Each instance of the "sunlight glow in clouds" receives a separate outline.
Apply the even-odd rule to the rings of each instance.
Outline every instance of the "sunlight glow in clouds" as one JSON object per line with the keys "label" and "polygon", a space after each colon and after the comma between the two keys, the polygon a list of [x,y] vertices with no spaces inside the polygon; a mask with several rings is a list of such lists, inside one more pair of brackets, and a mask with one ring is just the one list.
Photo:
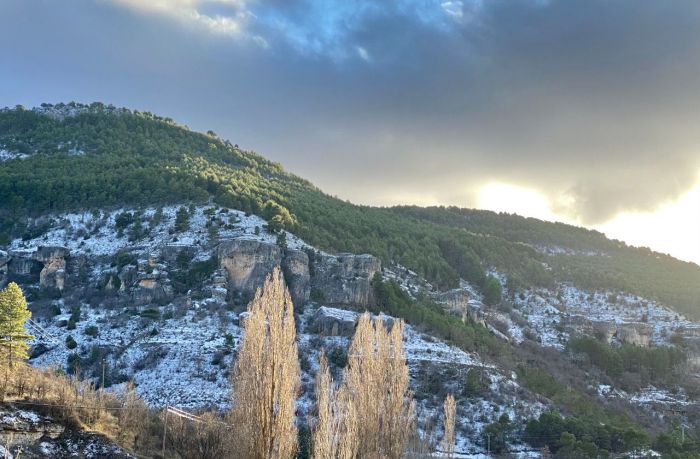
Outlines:
{"label": "sunlight glow in clouds", "polygon": [[659,252],[667,253],[677,258],[700,264],[700,183],[677,200],[663,205],[653,212],[627,212],[619,214],[611,220],[594,228],[604,233],[609,237],[624,240],[631,245],[644,246],[650,247]]}
{"label": "sunlight glow in clouds", "polygon": [[[700,183],[675,201],[669,202],[650,212],[628,212],[620,213],[610,220],[592,228],[604,233],[610,238],[622,240],[631,245],[649,247],[658,252],[667,253],[677,258],[700,264]],[[551,204],[545,196],[529,188],[493,181],[480,189],[476,207],[499,212],[504,212],[551,221],[557,221],[580,226],[580,222],[575,221],[568,217],[553,212]]]}
{"label": "sunlight glow in clouds", "polygon": [[528,217],[532,217],[544,220],[569,222],[551,211],[549,202],[545,196],[529,188],[498,182],[492,182],[481,188],[478,195],[476,208],[491,210],[497,212],[516,213]]}

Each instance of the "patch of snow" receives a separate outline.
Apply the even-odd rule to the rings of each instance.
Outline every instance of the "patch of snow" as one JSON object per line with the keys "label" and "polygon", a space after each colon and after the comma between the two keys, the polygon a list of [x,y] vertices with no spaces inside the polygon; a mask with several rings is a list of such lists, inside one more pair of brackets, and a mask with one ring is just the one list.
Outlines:
{"label": "patch of snow", "polygon": [[4,149],[0,149],[0,162],[3,162],[16,159],[25,159],[29,157],[29,155],[22,153],[18,153],[9,151]]}

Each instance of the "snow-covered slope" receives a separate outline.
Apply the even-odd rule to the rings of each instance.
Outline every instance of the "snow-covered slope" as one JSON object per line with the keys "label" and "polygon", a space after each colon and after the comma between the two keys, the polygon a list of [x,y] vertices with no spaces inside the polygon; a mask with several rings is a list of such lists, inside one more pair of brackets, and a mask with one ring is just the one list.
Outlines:
{"label": "snow-covered slope", "polygon": [[[267,231],[264,219],[235,210],[209,206],[188,208],[188,224],[176,231],[175,225],[180,205],[160,208],[128,209],[55,215],[36,220],[30,237],[12,240],[7,247],[7,256],[23,261],[14,268],[27,285],[35,322],[41,327],[32,363],[76,370],[100,384],[103,376],[110,391],[132,379],[145,400],[153,406],[171,405],[193,410],[212,407],[223,410],[229,406],[230,394],[229,373],[242,332],[240,317],[245,308],[245,296],[232,295],[225,268],[217,264],[199,283],[184,290],[172,289],[173,272],[186,271],[180,264],[204,263],[216,256],[219,245],[236,241],[256,241],[268,247],[284,244],[288,250],[326,255],[288,232],[283,239]],[[430,295],[445,308],[467,320],[483,323],[493,334],[516,347],[527,341],[562,350],[572,333],[588,333],[596,323],[607,324],[612,339],[648,339],[650,345],[671,345],[675,334],[700,335],[700,326],[676,314],[661,304],[618,292],[585,292],[571,285],[561,285],[553,290],[525,290],[513,293],[512,308],[487,307],[477,289],[465,282],[454,292],[439,292],[409,269],[396,265],[382,268],[383,277],[396,280],[411,296]],[[458,396],[458,450],[467,456],[484,453],[483,428],[505,414],[519,427],[548,408],[551,402],[522,387],[514,373],[407,325],[404,342],[418,408],[423,418],[434,421],[439,433],[443,397],[450,391]],[[357,306],[332,304],[312,292],[311,300],[296,306],[301,312],[298,325],[304,388],[298,403],[300,419],[313,410],[313,378],[321,348],[341,356],[349,344],[350,333],[334,332],[355,321]],[[641,405],[692,403],[684,394],[672,395],[663,388],[650,388],[634,395],[593,384],[601,399],[626,399]],[[250,272],[263,255],[255,254],[244,263],[231,259],[237,274]],[[477,374],[485,389],[474,394],[465,389],[468,376]],[[318,329],[318,317],[340,326]],[[505,278],[494,271],[490,272],[505,285]],[[0,266],[0,280],[9,273]],[[166,293],[152,294],[156,285]]]}

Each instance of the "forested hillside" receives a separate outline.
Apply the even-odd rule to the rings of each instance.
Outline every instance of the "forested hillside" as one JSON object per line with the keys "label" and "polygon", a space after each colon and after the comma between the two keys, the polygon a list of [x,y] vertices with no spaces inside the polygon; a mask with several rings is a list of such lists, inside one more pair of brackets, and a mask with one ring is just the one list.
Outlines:
{"label": "forested hillside", "polygon": [[167,118],[96,103],[85,105],[70,103],[29,110],[19,107],[0,111],[0,241],[0,246],[15,236],[35,237],[51,225],[50,220],[38,224],[31,218],[57,211],[111,207],[214,201],[218,204],[263,216],[273,230],[283,227],[319,248],[337,252],[369,252],[382,258],[385,263],[395,262],[412,269],[440,288],[454,287],[462,277],[486,290],[495,282],[488,274],[490,268],[506,274],[510,286],[551,286],[556,281],[574,281],[582,287],[624,290],[660,300],[691,316],[700,317],[700,268],[645,249],[630,248],[619,242],[606,239],[602,234],[571,226],[484,211],[449,208],[380,208],[354,205],[325,194],[309,182],[286,172],[280,165],[219,138],[215,133],[195,133]]}

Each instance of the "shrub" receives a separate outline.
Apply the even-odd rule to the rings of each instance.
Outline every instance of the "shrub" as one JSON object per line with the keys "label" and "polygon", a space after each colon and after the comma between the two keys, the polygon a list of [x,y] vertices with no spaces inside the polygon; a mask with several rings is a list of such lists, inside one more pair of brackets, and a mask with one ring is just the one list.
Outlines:
{"label": "shrub", "polygon": [[120,250],[116,255],[113,264],[120,270],[127,265],[136,265],[137,261],[136,257],[129,252],[125,250]]}
{"label": "shrub", "polygon": [[66,339],[65,341],[66,345],[67,348],[71,350],[76,348],[77,347],[77,343],[72,336],[73,335],[69,335]]}
{"label": "shrub", "polygon": [[158,309],[154,308],[150,308],[143,310],[140,314],[141,317],[154,320],[158,320],[160,317],[160,312]]}
{"label": "shrub", "polygon": [[328,360],[334,365],[338,368],[343,368],[347,365],[348,357],[347,352],[345,348],[341,346],[334,346],[328,353]]}
{"label": "shrub", "polygon": [[133,223],[135,218],[134,214],[127,212],[122,212],[115,217],[115,227],[118,231],[123,230]]}
{"label": "shrub", "polygon": [[312,288],[310,292],[310,300],[316,303],[323,303],[326,301],[326,297],[323,291],[317,288]]}
{"label": "shrub", "polygon": [[67,360],[67,370],[68,374],[75,374],[80,366],[80,356],[76,353],[72,353],[68,355]]}
{"label": "shrub", "polygon": [[507,448],[508,438],[513,428],[508,415],[504,413],[500,417],[496,422],[490,424],[484,428],[483,437],[484,435],[484,442],[491,452],[500,453],[504,452]]}

